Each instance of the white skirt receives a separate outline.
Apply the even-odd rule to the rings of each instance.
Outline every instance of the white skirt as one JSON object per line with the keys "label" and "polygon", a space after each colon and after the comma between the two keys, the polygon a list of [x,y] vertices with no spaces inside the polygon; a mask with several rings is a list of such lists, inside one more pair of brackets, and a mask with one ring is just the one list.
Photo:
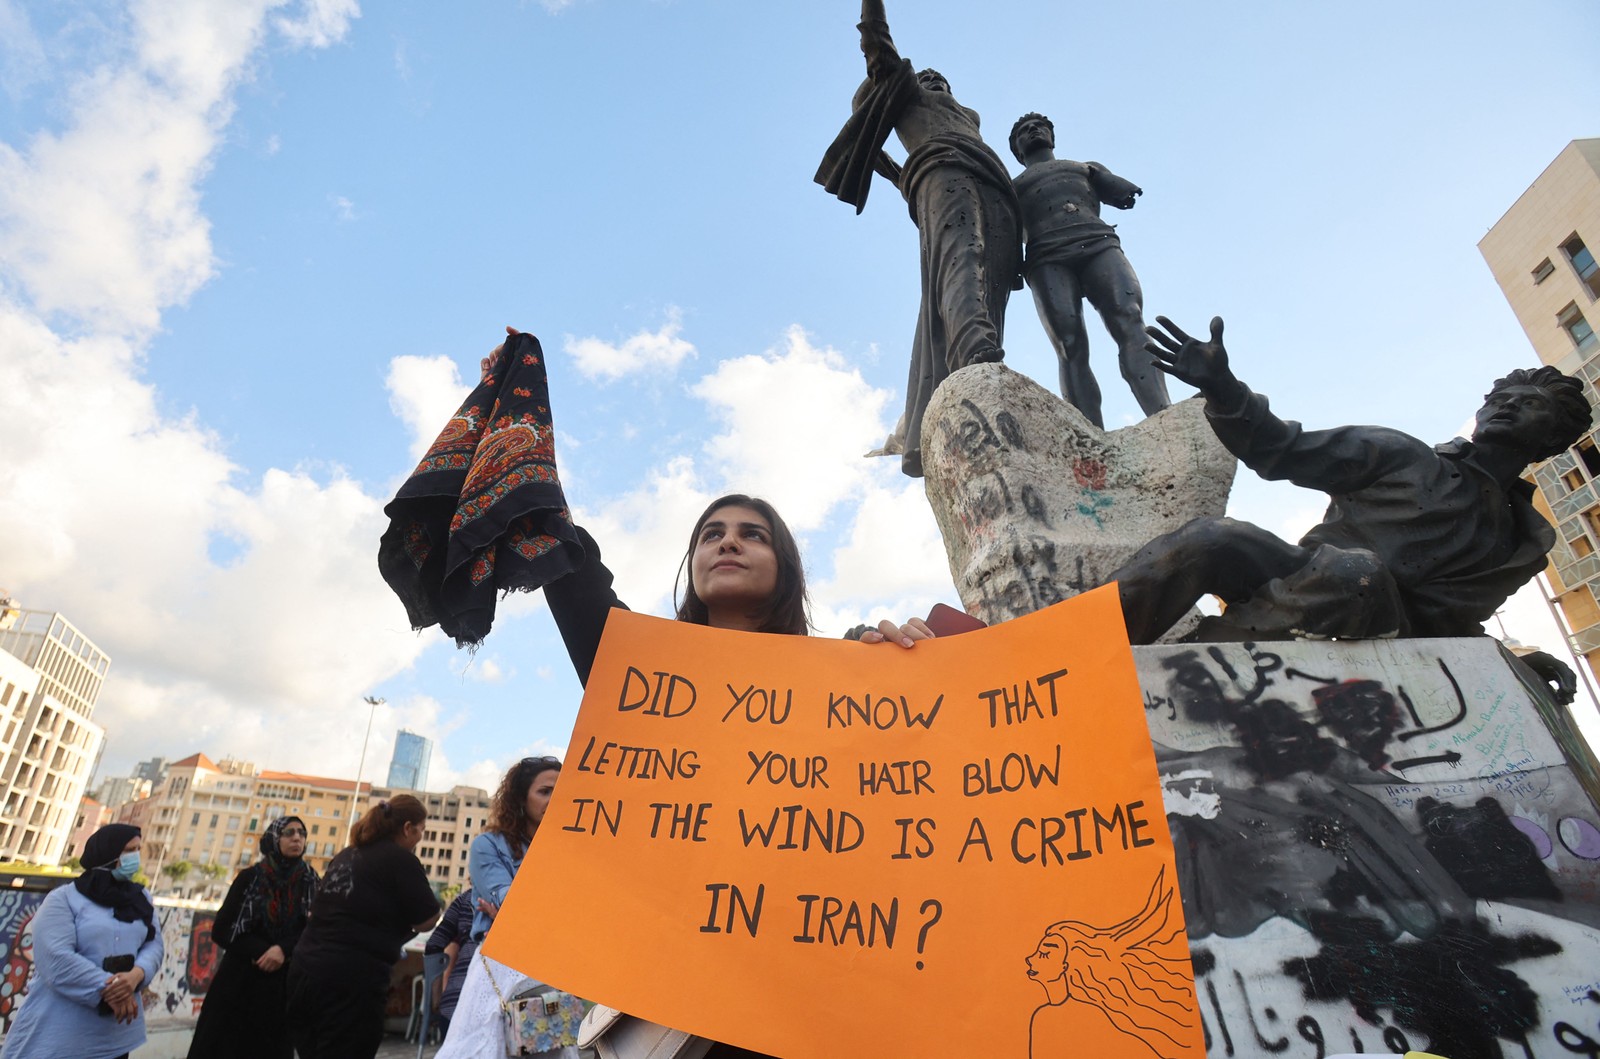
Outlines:
{"label": "white skirt", "polygon": [[[450,1022],[447,1037],[433,1059],[504,1059],[506,1052],[504,1020],[495,986],[507,1000],[539,982],[479,953],[474,955]],[[579,1059],[579,1051],[575,1045],[535,1054],[531,1059]],[[493,973],[493,984],[488,976]]]}

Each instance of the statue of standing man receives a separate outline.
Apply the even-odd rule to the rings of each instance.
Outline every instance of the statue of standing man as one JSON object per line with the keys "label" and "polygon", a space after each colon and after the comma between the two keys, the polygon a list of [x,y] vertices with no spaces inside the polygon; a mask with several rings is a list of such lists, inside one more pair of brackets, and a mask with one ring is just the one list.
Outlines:
{"label": "statue of standing man", "polygon": [[1171,405],[1163,374],[1146,348],[1140,285],[1113,227],[1099,216],[1102,202],[1123,210],[1132,208],[1141,189],[1098,164],[1056,159],[1054,125],[1043,114],[1027,113],[1015,123],[1009,141],[1013,153],[1026,169],[1014,179],[1026,238],[1025,274],[1041,320],[1059,358],[1062,395],[1102,430],[1101,392],[1089,364],[1088,339],[1081,306],[1085,297],[1099,312],[1111,337],[1117,342],[1120,370],[1146,416]]}
{"label": "statue of standing man", "polygon": [[[918,73],[899,55],[890,36],[882,0],[863,0],[859,32],[868,75],[854,97],[852,114],[822,160],[815,181],[861,212],[875,171],[897,184],[920,231],[922,295],[908,380],[904,416],[884,451],[902,453],[902,470],[908,475],[921,478],[921,419],[934,390],[951,373],[970,364],[1001,360],[1005,308],[1011,291],[1021,286],[1021,241],[1016,195],[1004,163],[981,139],[977,113],[957,103],[944,76],[931,69]],[[901,168],[881,150],[892,130],[909,155]]]}

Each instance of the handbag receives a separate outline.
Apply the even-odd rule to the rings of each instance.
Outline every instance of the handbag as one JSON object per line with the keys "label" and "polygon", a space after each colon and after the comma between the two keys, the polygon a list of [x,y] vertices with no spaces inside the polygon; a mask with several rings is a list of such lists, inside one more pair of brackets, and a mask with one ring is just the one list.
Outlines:
{"label": "handbag", "polygon": [[585,1013],[585,1004],[580,998],[560,990],[545,990],[507,1000],[501,992],[491,966],[480,951],[479,956],[502,1011],[506,1056],[513,1057],[541,1053],[577,1044]]}
{"label": "handbag", "polygon": [[629,1015],[617,1009],[596,1004],[584,1018],[577,1042],[580,1048],[594,1048],[602,1059],[702,1059],[712,1047],[713,1041]]}

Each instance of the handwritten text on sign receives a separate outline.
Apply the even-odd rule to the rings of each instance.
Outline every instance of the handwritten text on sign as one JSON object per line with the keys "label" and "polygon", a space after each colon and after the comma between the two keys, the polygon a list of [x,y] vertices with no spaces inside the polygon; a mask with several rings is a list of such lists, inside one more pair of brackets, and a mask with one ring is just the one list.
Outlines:
{"label": "handwritten text on sign", "polygon": [[1171,850],[1135,675],[1114,591],[1098,591],[995,628],[903,648],[813,638],[738,634],[613,611],[585,696],[557,792],[486,950],[537,978],[662,1023],[780,1056],[946,1054],[953,1040],[1001,1057],[1056,1053],[1054,1041],[1101,1042],[1119,1055],[1202,1056]]}

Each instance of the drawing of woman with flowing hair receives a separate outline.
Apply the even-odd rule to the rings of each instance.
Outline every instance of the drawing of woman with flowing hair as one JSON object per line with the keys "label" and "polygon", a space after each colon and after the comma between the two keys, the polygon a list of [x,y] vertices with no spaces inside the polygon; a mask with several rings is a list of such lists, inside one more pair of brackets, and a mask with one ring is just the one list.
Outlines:
{"label": "drawing of woman with flowing hair", "polygon": [[1132,1037],[1162,1059],[1204,1055],[1199,1039],[1198,1014],[1181,915],[1175,912],[1173,888],[1164,881],[1165,868],[1159,872],[1142,909],[1126,920],[1104,927],[1067,919],[1050,925],[1027,961],[1029,978],[1043,986],[1047,1002],[1036,1009],[1030,1021],[1030,1059],[1075,1055],[1121,1056],[1146,1053],[1132,1046]]}

